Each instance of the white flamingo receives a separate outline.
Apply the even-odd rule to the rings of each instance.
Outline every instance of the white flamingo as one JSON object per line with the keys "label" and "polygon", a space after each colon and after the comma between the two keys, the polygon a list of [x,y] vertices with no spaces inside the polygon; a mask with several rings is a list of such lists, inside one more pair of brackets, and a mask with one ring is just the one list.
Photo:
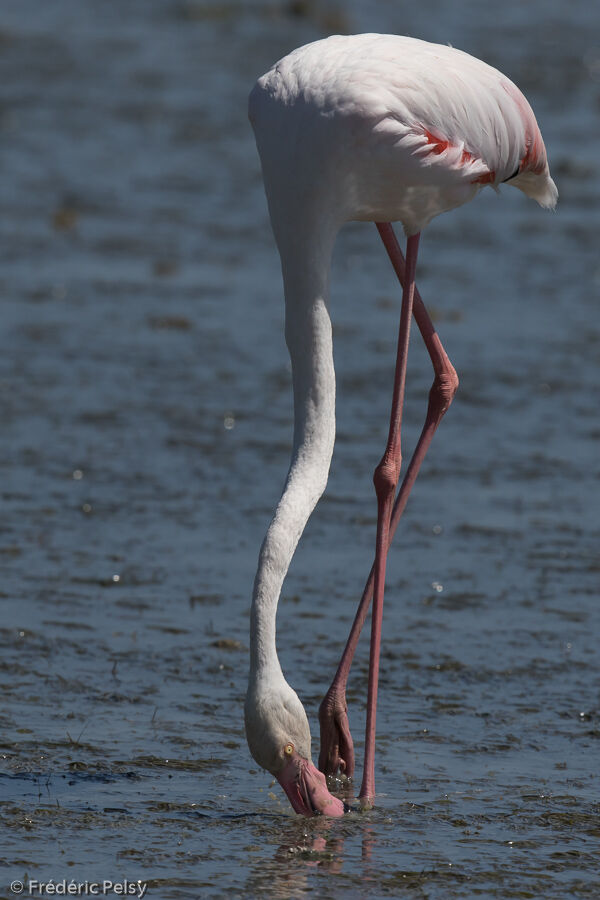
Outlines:
{"label": "white flamingo", "polygon": [[[499,71],[458,50],[406,37],[366,34],[331,37],[294,50],[259,79],[250,95],[249,114],[256,136],[272,225],[281,258],[285,297],[285,335],[291,358],[295,417],[292,459],[284,489],[262,546],[254,587],[251,617],[250,675],[245,707],[246,732],[250,750],[256,762],[276,776],[298,814],[342,816],[345,806],[328,792],[323,774],[312,764],[310,731],[303,705],[284,678],[277,655],[275,619],[281,587],[299,538],[327,482],[335,431],[335,380],[328,304],[330,261],[337,230],[348,220],[375,221],[403,287],[403,292],[389,436],[385,453],[374,474],[378,511],[375,562],[336,676],[320,710],[322,745],[319,765],[325,773],[353,772],[354,757],[346,710],[345,687],[352,656],[373,594],[364,772],[360,798],[367,808],[374,802],[375,719],[385,566],[388,546],[430,441],[457,388],[458,379],[414,286],[419,233],[434,216],[468,202],[485,186],[508,182],[547,208],[555,207],[558,194],[549,172],[544,144],[531,107],[516,86]],[[394,504],[401,463],[400,436],[409,327],[413,315],[429,352],[435,373],[424,428]],[[400,220],[407,237],[406,266],[390,225]]]}

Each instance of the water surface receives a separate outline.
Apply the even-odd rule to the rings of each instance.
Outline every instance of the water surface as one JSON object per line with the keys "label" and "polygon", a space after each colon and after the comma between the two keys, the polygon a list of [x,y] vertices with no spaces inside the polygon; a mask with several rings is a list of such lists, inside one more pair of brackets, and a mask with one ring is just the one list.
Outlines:
{"label": "water surface", "polygon": [[[3,897],[12,878],[143,880],[154,897],[522,897],[599,896],[598,493],[598,253],[600,50],[598,18],[593,3],[506,2],[493,16],[483,4],[295,3],[103,2],[6,3],[0,15],[1,238],[2,351],[0,357],[1,758]],[[300,821],[247,752],[242,723],[249,603],[257,552],[287,469],[291,436],[290,372],[283,338],[280,277],[245,103],[253,80],[289,49],[330,32],[394,31],[454,44],[500,67],[526,92],[538,115],[561,196],[557,214],[546,213],[516,191],[483,192],[473,204],[434,221],[422,238],[418,282],[461,379],[460,391],[434,442],[390,556],[385,614],[375,811],[334,821]],[[332,298],[338,390],[338,439],[328,489],[305,533],[284,588],[277,624],[282,665],[316,725],[316,709],[337,662],[372,557],[376,514],[371,474],[385,443],[400,294],[372,225],[346,226],[335,249]],[[421,428],[432,373],[415,331],[409,363],[405,429],[407,453]],[[351,722],[361,762],[367,662],[366,641],[359,651],[350,686]]]}

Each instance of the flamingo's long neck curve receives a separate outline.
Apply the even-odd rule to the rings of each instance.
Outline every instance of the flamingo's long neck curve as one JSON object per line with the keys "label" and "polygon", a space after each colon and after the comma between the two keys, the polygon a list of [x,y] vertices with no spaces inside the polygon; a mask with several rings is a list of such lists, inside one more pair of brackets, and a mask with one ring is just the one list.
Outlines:
{"label": "flamingo's long neck curve", "polygon": [[336,230],[317,220],[310,228],[297,223],[278,227],[274,220],[274,229],[281,256],[285,296],[285,336],[291,359],[294,402],[294,434],[291,461],[284,488],[261,548],[252,601],[250,639],[250,686],[264,679],[270,683],[283,678],[276,650],[276,614],[281,588],[299,539],[312,512],[326,485],[335,437],[335,377],[333,361],[331,324],[328,310],[330,261]]}

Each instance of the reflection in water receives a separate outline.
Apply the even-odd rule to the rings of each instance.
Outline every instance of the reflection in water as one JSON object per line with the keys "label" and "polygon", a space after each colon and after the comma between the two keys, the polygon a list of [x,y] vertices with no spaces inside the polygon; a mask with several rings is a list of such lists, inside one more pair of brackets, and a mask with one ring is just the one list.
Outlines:
{"label": "reflection in water", "polygon": [[373,855],[373,851],[375,842],[375,833],[372,827],[366,826],[363,831],[361,851],[361,856],[363,863],[371,863]]}
{"label": "reflection in water", "polygon": [[306,892],[314,889],[313,877],[341,876],[346,872],[348,889],[353,884],[364,885],[377,882],[377,870],[371,866],[377,838],[375,829],[369,824],[367,815],[353,814],[344,827],[345,835],[338,834],[339,826],[326,819],[313,820],[307,829],[306,823],[294,823],[287,831],[287,839],[277,846],[269,864],[263,858],[254,866],[245,886],[249,896],[266,896],[279,900],[305,896]]}
{"label": "reflection in water", "polygon": [[310,883],[310,876],[316,868],[321,872],[338,875],[342,872],[343,864],[344,838],[335,835],[318,833],[331,831],[326,819],[319,819],[309,832],[295,827],[289,829],[289,839],[279,844],[273,856],[271,864],[266,866],[264,859],[256,866],[246,884],[246,888],[249,896],[268,896],[275,900],[305,896]]}

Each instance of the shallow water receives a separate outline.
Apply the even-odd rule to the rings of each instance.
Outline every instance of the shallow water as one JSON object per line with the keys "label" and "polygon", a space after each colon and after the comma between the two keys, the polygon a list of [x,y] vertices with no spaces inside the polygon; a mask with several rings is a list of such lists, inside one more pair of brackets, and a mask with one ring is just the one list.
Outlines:
{"label": "shallow water", "polygon": [[[3,313],[0,392],[2,726],[0,794],[3,897],[12,879],[142,880],[154,897],[428,897],[590,897],[600,895],[598,515],[598,260],[600,29],[594,3],[507,3],[493,16],[476,2],[395,4],[201,3],[194,0],[40,4],[22,0],[0,11],[1,288]],[[411,499],[389,563],[378,725],[377,808],[336,821],[301,821],[248,755],[242,727],[249,601],[258,548],[286,472],[291,434],[290,375],[283,338],[280,278],[245,104],[253,79],[294,46],[339,31],[397,31],[454,44],[499,66],[525,90],[538,115],[561,196],[557,214],[546,213],[515,191],[483,192],[475,203],[433,222],[422,239],[418,281],[462,382]],[[338,238],[332,281],[338,391],[338,438],[328,491],[309,524],[285,585],[278,621],[281,662],[315,726],[317,705],[332,675],[371,561],[376,516],[371,474],[384,446],[400,296],[373,227],[353,224]],[[407,450],[419,432],[431,377],[425,352],[412,340],[405,417]],[[364,641],[350,681],[351,722],[361,763],[367,655]]]}

